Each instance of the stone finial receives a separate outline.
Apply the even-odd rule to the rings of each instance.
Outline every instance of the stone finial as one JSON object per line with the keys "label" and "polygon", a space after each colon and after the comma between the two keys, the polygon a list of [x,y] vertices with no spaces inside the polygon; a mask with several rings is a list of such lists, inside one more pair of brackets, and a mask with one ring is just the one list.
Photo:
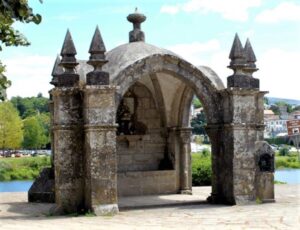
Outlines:
{"label": "stone finial", "polygon": [[77,54],[75,46],[70,32],[67,29],[67,31],[64,42],[62,47],[61,54],[62,57],[61,64],[64,68],[66,72],[70,72],[68,71],[74,72],[74,69],[76,65],[78,65],[78,63],[76,61],[75,55]]}
{"label": "stone finial", "polygon": [[78,64],[75,55],[77,54],[73,41],[71,34],[68,29],[67,31],[63,45],[61,50],[61,54],[62,58],[60,63],[59,65],[63,67],[64,71],[58,78],[58,85],[61,86],[74,86],[79,80],[79,76],[80,75],[76,74],[75,68]]}
{"label": "stone finial", "polygon": [[259,88],[259,80],[252,77],[252,73],[257,70],[256,69],[254,63],[256,59],[252,49],[253,48],[249,49],[249,44],[251,48],[251,46],[250,42],[247,46],[247,49],[243,47],[241,42],[238,36],[238,34],[236,34],[234,40],[230,53],[229,57],[231,60],[230,65],[227,67],[234,71],[233,75],[229,76],[227,79],[227,87],[230,88],[235,87],[233,88],[255,89]]}
{"label": "stone finial", "polygon": [[59,65],[61,61],[59,55],[57,55],[54,66],[52,72],[52,74],[51,74],[53,78],[52,79],[50,83],[51,84],[55,86],[55,88],[58,84],[58,76],[62,74],[64,72],[63,68]]}
{"label": "stone finial", "polygon": [[258,70],[255,63],[257,60],[251,44],[249,39],[247,39],[244,49],[245,57],[246,55],[247,67],[245,69],[246,72],[250,74],[251,77],[252,75],[252,74]]}
{"label": "stone finial", "polygon": [[227,67],[230,68],[234,71],[235,74],[243,74],[243,69],[247,64],[244,49],[240,40],[238,34],[236,34],[234,39],[232,47],[230,53],[229,57],[231,60],[230,65]]}
{"label": "stone finial", "polygon": [[102,71],[102,67],[105,63],[109,62],[105,59],[105,55],[106,49],[98,26],[97,26],[93,37],[92,40],[89,51],[90,55],[89,61],[87,62],[88,64],[93,66],[94,70],[88,73],[87,76],[87,85],[109,85],[109,74],[106,72]]}
{"label": "stone finial", "polygon": [[143,31],[141,31],[141,23],[145,21],[146,20],[146,16],[143,14],[139,13],[137,8],[136,8],[134,13],[130,14],[127,16],[127,20],[132,23],[133,23],[133,29],[129,34],[129,42],[134,42],[143,41],[144,43],[145,39],[145,36]]}

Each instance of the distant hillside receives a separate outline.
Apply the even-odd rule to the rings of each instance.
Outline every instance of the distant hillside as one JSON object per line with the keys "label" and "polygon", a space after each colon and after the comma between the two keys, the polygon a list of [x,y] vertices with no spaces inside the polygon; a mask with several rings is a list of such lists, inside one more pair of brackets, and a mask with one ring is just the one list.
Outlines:
{"label": "distant hillside", "polygon": [[300,105],[300,100],[288,99],[281,98],[267,97],[269,101],[270,106],[271,105],[277,103],[275,102],[279,102],[282,101],[288,103],[286,104],[295,105]]}

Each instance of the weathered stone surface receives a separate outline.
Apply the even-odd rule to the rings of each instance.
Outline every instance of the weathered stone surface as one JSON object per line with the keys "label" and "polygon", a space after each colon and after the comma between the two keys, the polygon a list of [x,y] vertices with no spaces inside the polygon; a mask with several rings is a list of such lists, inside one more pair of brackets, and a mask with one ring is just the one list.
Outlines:
{"label": "weathered stone surface", "polygon": [[[264,147],[258,147],[258,142],[263,140],[263,92],[259,92],[259,81],[251,76],[256,58],[249,42],[244,47],[236,36],[230,56],[231,60],[230,68],[234,69],[234,74],[228,78],[227,89],[214,72],[207,67],[196,67],[171,52],[140,42],[134,42],[117,47],[106,54],[108,63],[105,64],[105,47],[99,31],[96,30],[90,49],[91,56],[89,62],[95,69],[87,74],[90,69],[82,61],[77,69],[80,76],[80,83],[75,67],[77,63],[75,58],[76,50],[68,33],[62,53],[65,72],[61,74],[57,86],[51,92],[53,100],[53,116],[55,184],[57,211],[70,212],[81,210],[90,210],[99,215],[115,214],[118,210],[118,196],[176,193],[191,194],[191,163],[190,146],[189,109],[194,94],[201,100],[208,124],[206,129],[212,144],[212,193],[209,200],[214,203],[237,204],[253,203],[257,197],[265,201],[274,198],[273,175],[268,168],[271,156],[268,151],[263,151]],[[139,25],[135,25],[133,36],[135,40],[142,41],[143,37]],[[139,20],[134,14],[131,21]]]}
{"label": "weathered stone surface", "polygon": [[54,172],[53,168],[44,168],[37,179],[34,182],[30,188],[28,192],[28,201],[31,202],[55,203],[55,191]]}

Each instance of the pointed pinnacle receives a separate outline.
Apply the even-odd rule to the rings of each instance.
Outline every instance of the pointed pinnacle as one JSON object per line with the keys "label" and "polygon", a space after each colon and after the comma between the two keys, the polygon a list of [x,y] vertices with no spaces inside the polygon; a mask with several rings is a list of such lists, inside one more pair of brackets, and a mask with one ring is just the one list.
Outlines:
{"label": "pointed pinnacle", "polygon": [[105,53],[106,51],[106,50],[101,34],[99,29],[98,26],[97,26],[94,34],[92,40],[89,50],[89,53],[94,54]]}
{"label": "pointed pinnacle", "polygon": [[257,60],[255,55],[251,44],[249,38],[248,40],[248,37],[245,45],[244,50],[246,56],[247,62],[255,63]]}
{"label": "pointed pinnacle", "polygon": [[52,75],[53,76],[57,76],[63,73],[64,72],[62,67],[59,65],[61,61],[59,55],[57,55],[54,66],[52,72],[51,76]]}
{"label": "pointed pinnacle", "polygon": [[230,53],[229,58],[232,60],[239,58],[243,58],[245,57],[244,52],[244,50],[238,35],[236,32],[232,47]]}
{"label": "pointed pinnacle", "polygon": [[71,55],[75,56],[77,54],[74,43],[73,44],[73,40],[70,32],[69,29],[68,29],[66,34],[64,42],[62,47],[61,54],[62,56],[67,55]]}

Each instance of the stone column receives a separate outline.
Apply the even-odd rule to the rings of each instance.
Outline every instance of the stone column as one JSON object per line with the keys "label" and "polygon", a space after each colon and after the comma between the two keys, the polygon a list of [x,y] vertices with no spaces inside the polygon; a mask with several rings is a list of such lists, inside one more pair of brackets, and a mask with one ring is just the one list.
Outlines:
{"label": "stone column", "polygon": [[57,86],[52,91],[53,101],[54,105],[53,110],[54,151],[55,153],[54,163],[55,167],[55,198],[57,206],[56,212],[61,213],[69,213],[81,211],[83,207],[83,203],[84,199],[83,194],[83,189],[84,185],[83,180],[83,136],[82,97],[82,93],[79,87],[79,75],[75,73],[75,66],[78,64],[75,57],[76,51],[70,32],[68,31],[61,51],[62,59],[60,63],[64,68],[64,72],[57,76]]}
{"label": "stone column", "polygon": [[86,208],[92,211],[97,215],[103,215],[114,214],[118,212],[117,195],[117,169],[116,146],[115,101],[115,87],[111,86],[86,86],[85,91],[85,143],[85,157],[86,183],[85,188]]}
{"label": "stone column", "polygon": [[191,140],[191,134],[192,128],[186,127],[184,128],[179,128],[178,130],[181,144],[180,155],[180,193],[183,194],[192,194],[192,186],[191,165],[191,148],[190,144]]}
{"label": "stone column", "polygon": [[85,172],[86,176],[85,191],[85,203],[86,209],[93,211],[97,215],[111,215],[118,212],[117,195],[117,168],[116,145],[116,130],[115,117],[116,113],[115,96],[116,87],[109,85],[109,73],[102,71],[102,65],[107,62],[105,59],[105,47],[99,30],[97,26],[89,51],[91,55],[88,63],[94,67],[94,71],[87,73],[87,84],[84,91],[84,103],[85,133]]}
{"label": "stone column", "polygon": [[69,213],[81,211],[83,207],[83,185],[84,187],[83,178],[83,150],[82,119],[81,115],[82,103],[81,93],[79,89],[75,87],[65,87],[63,88],[56,88],[52,91],[54,104],[54,124],[53,128],[54,136],[54,148],[55,156],[54,160],[55,170],[55,193],[56,203],[58,207],[57,212],[60,213]]}
{"label": "stone column", "polygon": [[54,114],[54,103],[52,98],[52,94],[50,91],[50,98],[48,106],[49,107],[50,117],[50,131],[49,129],[50,134],[51,150],[51,168],[54,169],[54,133],[53,128],[52,128],[54,124],[53,120]]}
{"label": "stone column", "polygon": [[[256,59],[249,40],[248,39],[244,48],[243,48],[237,34],[230,53],[231,62],[229,68],[233,69],[234,74],[227,78],[227,89],[223,90],[222,95],[223,97],[224,123],[221,128],[222,138],[222,149],[219,161],[221,161],[218,168],[221,179],[219,190],[222,195],[219,203],[240,204],[255,203],[259,187],[256,182],[258,173],[257,166],[258,164],[256,155],[262,153],[257,148],[257,143],[263,140],[263,132],[264,128],[263,117],[263,97],[265,93],[259,90],[259,80],[251,76],[257,69],[255,63]],[[271,180],[273,178],[267,177]]]}

